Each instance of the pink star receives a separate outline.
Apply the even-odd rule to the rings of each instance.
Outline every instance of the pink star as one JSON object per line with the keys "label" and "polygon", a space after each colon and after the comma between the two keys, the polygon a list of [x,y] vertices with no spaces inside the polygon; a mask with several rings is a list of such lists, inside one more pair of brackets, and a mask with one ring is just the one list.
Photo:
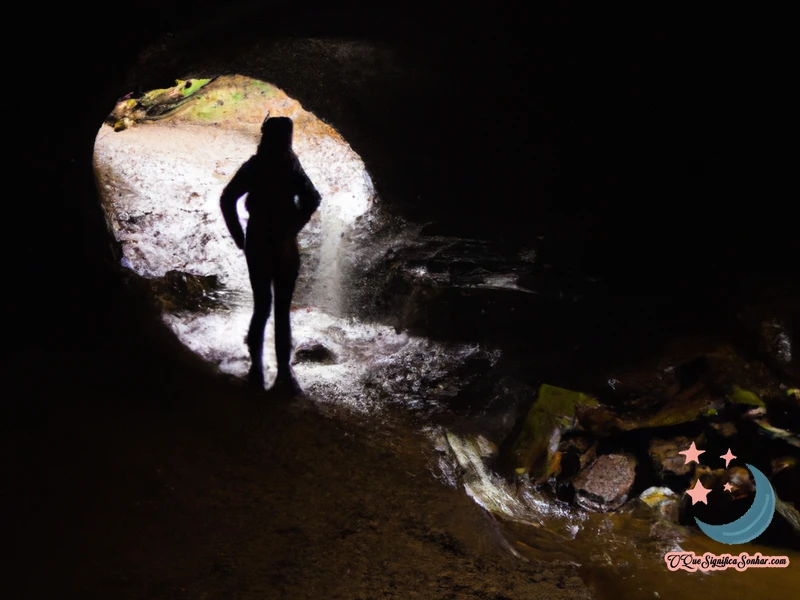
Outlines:
{"label": "pink star", "polygon": [[692,505],[698,502],[701,502],[707,504],[707,495],[711,490],[703,487],[702,481],[698,480],[695,485],[692,489],[687,491],[686,494],[692,498]]}
{"label": "pink star", "polygon": [[688,464],[693,461],[699,463],[699,455],[706,451],[701,450],[697,450],[694,442],[693,441],[689,449],[684,451],[680,451],[679,454],[684,454],[686,458],[685,464]]}
{"label": "pink star", "polygon": [[725,467],[727,468],[729,464],[730,461],[738,457],[732,454],[730,447],[725,455],[722,455],[719,457],[725,459],[726,463]]}
{"label": "pink star", "polygon": [[730,483],[726,483],[724,486],[724,490],[732,493],[733,487]]}

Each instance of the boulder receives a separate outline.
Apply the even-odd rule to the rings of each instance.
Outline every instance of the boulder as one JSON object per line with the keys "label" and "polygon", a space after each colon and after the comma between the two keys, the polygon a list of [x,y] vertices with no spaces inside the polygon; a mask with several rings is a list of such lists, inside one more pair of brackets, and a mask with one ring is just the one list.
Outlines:
{"label": "boulder", "polygon": [[623,505],[627,499],[635,478],[636,461],[632,456],[620,454],[610,454],[598,457],[591,465],[579,473],[574,482],[575,494],[575,500],[578,505],[588,510],[599,512],[606,512],[615,510]]}

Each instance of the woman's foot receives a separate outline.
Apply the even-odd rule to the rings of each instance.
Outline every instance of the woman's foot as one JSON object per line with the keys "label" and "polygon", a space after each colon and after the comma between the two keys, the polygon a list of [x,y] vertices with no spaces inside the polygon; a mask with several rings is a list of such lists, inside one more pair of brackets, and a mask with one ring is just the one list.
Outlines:
{"label": "woman's foot", "polygon": [[249,369],[247,380],[249,385],[253,388],[263,390],[264,388],[264,378],[262,370],[254,367],[251,367],[250,371]]}
{"label": "woman's foot", "polygon": [[273,390],[287,392],[292,395],[301,395],[303,392],[299,384],[294,377],[290,369],[286,369],[284,370],[280,369],[271,389]]}

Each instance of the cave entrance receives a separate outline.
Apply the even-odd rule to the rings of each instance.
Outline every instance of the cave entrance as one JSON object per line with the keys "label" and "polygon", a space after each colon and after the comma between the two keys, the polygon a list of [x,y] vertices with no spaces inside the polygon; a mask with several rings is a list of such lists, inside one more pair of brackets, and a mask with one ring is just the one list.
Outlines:
{"label": "cave entrance", "polygon": [[[341,315],[347,276],[346,231],[371,209],[376,193],[363,162],[336,130],[271,83],[235,75],[203,79],[177,80],[175,86],[121,98],[96,134],[94,164],[100,198],[109,228],[117,243],[118,259],[128,275],[144,279],[160,306],[166,322],[186,345],[230,374],[243,375],[248,365],[244,338],[253,305],[245,260],[228,233],[219,206],[220,193],[242,163],[255,152],[265,116],[289,116],[294,122],[294,149],[303,167],[323,198],[320,208],[299,236],[302,265],[294,300],[295,314],[304,313],[300,323],[293,317],[295,328],[314,330],[313,318],[327,322]],[[274,365],[271,318],[265,342],[265,363]],[[247,214],[240,202],[240,217],[246,227]]]}

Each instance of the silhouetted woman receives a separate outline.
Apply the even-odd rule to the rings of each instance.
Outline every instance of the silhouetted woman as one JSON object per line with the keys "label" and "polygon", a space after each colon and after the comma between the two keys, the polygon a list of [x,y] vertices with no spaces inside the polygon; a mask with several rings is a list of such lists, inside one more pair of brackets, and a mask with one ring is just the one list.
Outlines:
{"label": "silhouetted woman", "polygon": [[[264,382],[262,358],[264,333],[274,292],[275,343],[278,373],[275,385],[287,385],[298,389],[290,368],[291,340],[290,313],[291,300],[299,270],[299,254],[296,237],[320,204],[320,196],[302,168],[292,148],[293,121],[286,117],[266,118],[262,125],[262,137],[256,154],[243,164],[223,191],[220,203],[225,222],[237,246],[245,251],[254,301],[254,310],[246,340],[251,358],[251,366],[248,379],[251,384],[263,388]],[[246,237],[237,216],[237,201],[247,193],[246,206],[249,213]]]}

